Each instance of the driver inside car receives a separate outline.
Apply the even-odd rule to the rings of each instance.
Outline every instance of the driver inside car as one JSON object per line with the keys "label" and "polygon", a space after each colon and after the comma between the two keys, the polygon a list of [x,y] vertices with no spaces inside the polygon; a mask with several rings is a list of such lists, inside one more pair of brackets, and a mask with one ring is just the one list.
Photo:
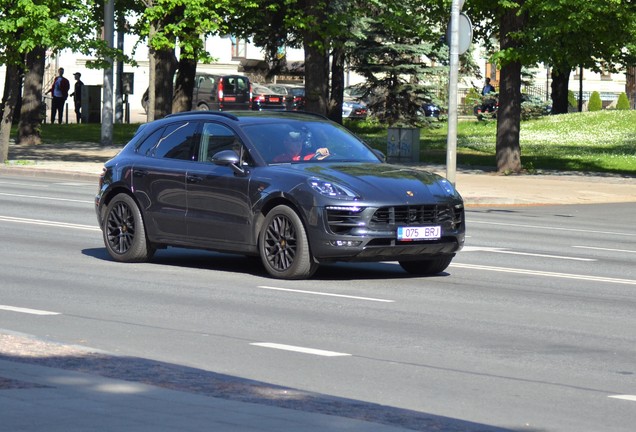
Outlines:
{"label": "driver inside car", "polygon": [[313,152],[302,154],[304,143],[303,135],[301,132],[291,131],[284,137],[283,142],[284,153],[277,155],[272,161],[277,163],[280,162],[305,161],[314,159],[319,160],[324,159],[330,155],[329,149],[325,147],[318,148]]}

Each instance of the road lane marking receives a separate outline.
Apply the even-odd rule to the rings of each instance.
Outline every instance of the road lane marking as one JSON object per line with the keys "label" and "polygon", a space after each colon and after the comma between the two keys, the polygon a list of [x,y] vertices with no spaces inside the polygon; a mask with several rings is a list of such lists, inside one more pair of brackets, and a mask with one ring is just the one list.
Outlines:
{"label": "road lane marking", "polygon": [[604,248],[597,247],[583,246],[579,246],[575,245],[570,247],[574,248],[587,249],[593,250],[608,251],[615,252],[636,253],[636,250],[626,250],[622,249]]}
{"label": "road lane marking", "polygon": [[611,398],[625,400],[629,401],[636,402],[636,395],[612,395],[607,397]]}
{"label": "road lane marking", "polygon": [[69,223],[52,221],[32,219],[12,217],[6,216],[0,216],[0,221],[19,223],[37,225],[58,227],[74,229],[96,231],[102,231],[98,227],[87,225],[73,224]]}
{"label": "road lane marking", "polygon": [[449,267],[499,272],[521,274],[540,276],[559,278],[580,280],[611,283],[632,285],[636,285],[636,280],[592,276],[572,274],[540,271],[531,270],[500,267],[465,264],[457,264],[453,263]]}
{"label": "road lane marking", "polygon": [[315,295],[336,297],[352,299],[359,300],[390,303],[396,302],[393,300],[375,298],[362,297],[347,295],[310,291],[281,288],[277,287],[265,286],[258,286],[258,288],[270,290],[308,294]]}
{"label": "road lane marking", "polygon": [[588,262],[591,261],[597,261],[596,259],[584,258],[572,257],[556,255],[552,255],[533,253],[521,252],[513,251],[503,248],[479,247],[465,246],[462,250],[462,252],[486,252],[506,254],[538,257],[545,258],[550,258],[567,260],[584,261]]}
{"label": "road lane marking", "polygon": [[4,305],[0,305],[0,310],[3,310],[15,312],[36,315],[61,315],[59,314],[61,313],[42,310],[31,309],[27,308],[16,307]]}
{"label": "road lane marking", "polygon": [[467,221],[470,224],[479,224],[490,225],[503,226],[516,227],[538,229],[542,230],[559,231],[578,232],[587,233],[606,234],[624,236],[636,236],[636,233],[617,232],[609,231],[601,231],[581,229],[569,228],[554,227],[548,226],[541,226],[521,224],[502,223],[494,222],[490,222],[474,220]]}
{"label": "road lane marking", "polygon": [[93,204],[94,202],[92,201],[80,200],[61,198],[41,196],[29,195],[20,194],[4,193],[0,193],[1,196],[6,196],[24,198],[30,198],[44,200],[62,201],[67,202],[72,202],[86,204]]}
{"label": "road lane marking", "polygon": [[307,354],[329,357],[347,356],[351,356],[351,354],[328,351],[323,350],[304,347],[294,346],[282,344],[272,343],[268,343],[264,342],[262,343],[250,343],[250,345],[275,349],[296,352]]}

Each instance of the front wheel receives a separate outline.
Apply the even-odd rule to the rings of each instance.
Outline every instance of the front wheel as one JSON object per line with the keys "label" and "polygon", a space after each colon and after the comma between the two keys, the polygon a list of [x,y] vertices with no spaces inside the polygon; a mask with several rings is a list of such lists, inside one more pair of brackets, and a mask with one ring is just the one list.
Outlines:
{"label": "front wheel", "polygon": [[405,261],[399,261],[400,266],[409,273],[416,275],[434,275],[443,272],[450,264],[454,256],[455,255],[444,255],[427,260]]}
{"label": "front wheel", "polygon": [[282,279],[303,279],[311,277],[316,271],[318,266],[314,261],[311,254],[305,229],[299,216],[292,209],[285,205],[279,205],[271,210],[266,217],[259,236],[259,250],[262,263],[269,274],[274,277]]}
{"label": "front wheel", "polygon": [[155,248],[151,245],[146,236],[143,220],[140,210],[133,198],[126,194],[122,193],[115,196],[108,205],[102,227],[104,242],[107,250],[111,257],[117,261],[124,262],[144,262],[150,260],[155,252]]}

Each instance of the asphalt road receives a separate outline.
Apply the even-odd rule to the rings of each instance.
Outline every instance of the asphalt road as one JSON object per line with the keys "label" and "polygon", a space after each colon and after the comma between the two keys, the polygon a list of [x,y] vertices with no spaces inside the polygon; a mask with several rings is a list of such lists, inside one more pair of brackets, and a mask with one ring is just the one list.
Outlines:
{"label": "asphalt road", "polygon": [[468,210],[468,244],[443,276],[424,278],[410,277],[396,263],[326,265],[310,281],[280,281],[268,278],[257,262],[246,258],[207,252],[171,249],[159,252],[151,264],[122,264],[111,261],[104,250],[91,202],[97,187],[91,183],[4,176],[0,178],[0,328],[64,342],[89,346],[121,355],[136,356],[235,377],[398,408],[432,416],[473,422],[475,431],[496,428],[518,431],[633,431],[636,420],[636,238],[633,204],[483,208]]}

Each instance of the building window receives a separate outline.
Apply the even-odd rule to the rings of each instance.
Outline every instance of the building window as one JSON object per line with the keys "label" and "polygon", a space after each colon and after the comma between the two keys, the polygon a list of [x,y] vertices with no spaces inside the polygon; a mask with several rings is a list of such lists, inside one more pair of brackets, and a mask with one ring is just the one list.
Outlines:
{"label": "building window", "polygon": [[238,39],[235,37],[231,37],[232,47],[232,59],[242,59],[246,58],[247,46],[247,41],[242,39]]}

